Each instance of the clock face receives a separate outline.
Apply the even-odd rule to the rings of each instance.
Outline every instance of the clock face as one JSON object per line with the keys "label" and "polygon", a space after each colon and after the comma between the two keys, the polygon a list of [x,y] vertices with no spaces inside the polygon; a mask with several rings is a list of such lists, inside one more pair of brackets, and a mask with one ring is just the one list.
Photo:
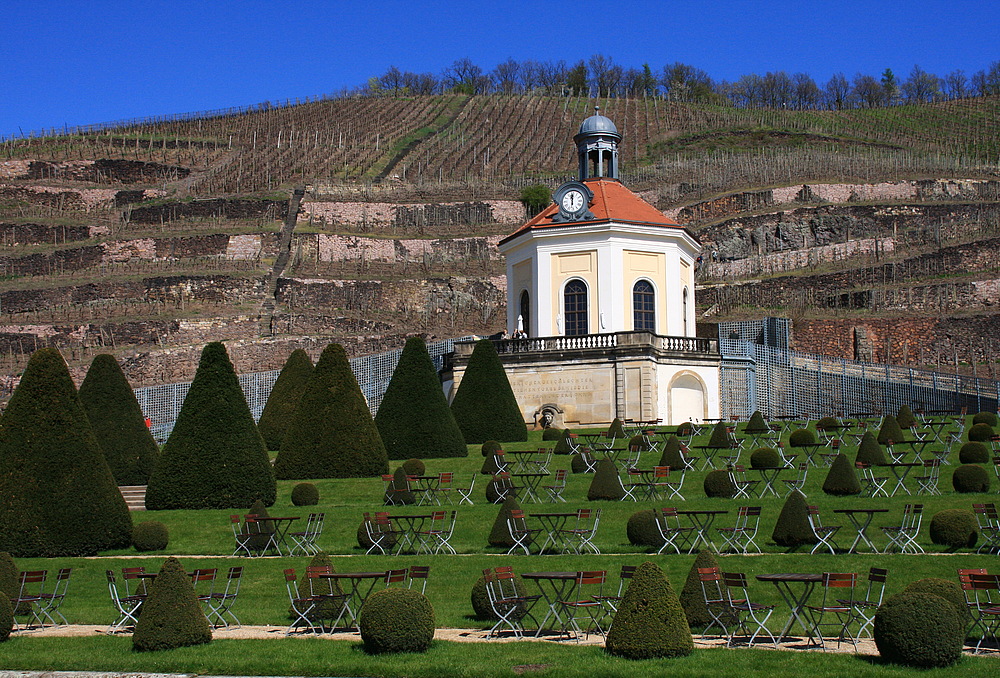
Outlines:
{"label": "clock face", "polygon": [[584,207],[585,203],[584,195],[578,190],[571,190],[566,192],[562,198],[561,204],[564,210],[568,213],[576,213]]}

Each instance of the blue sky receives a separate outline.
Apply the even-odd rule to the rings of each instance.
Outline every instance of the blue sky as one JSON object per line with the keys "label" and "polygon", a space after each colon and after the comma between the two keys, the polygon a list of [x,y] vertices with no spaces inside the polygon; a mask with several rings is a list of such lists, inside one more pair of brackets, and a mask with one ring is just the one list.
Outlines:
{"label": "blue sky", "polygon": [[989,0],[842,1],[837,2],[718,0],[714,2],[675,1],[423,2],[418,1],[238,2],[165,2],[6,0],[0,13],[0,88],[0,137],[45,128],[211,109],[334,92],[360,84],[392,65],[415,72],[439,72],[458,58],[468,57],[487,70],[506,59],[566,60],[569,64],[601,52],[626,68],[649,63],[654,70],[678,60],[706,70],[715,79],[734,79],[746,73],[774,70],[809,73],[822,84],[835,72],[880,74],[888,66],[902,80],[915,64],[940,76],[959,68],[968,76],[1000,58],[1000,4]]}

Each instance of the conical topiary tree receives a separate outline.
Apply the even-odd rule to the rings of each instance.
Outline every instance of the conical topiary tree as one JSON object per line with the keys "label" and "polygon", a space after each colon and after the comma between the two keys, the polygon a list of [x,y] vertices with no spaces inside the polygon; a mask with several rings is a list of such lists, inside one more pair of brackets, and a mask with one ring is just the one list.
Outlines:
{"label": "conical topiary tree", "polygon": [[330,343],[324,350],[307,384],[298,408],[275,461],[275,475],[283,479],[378,477],[388,473],[388,461],[384,445],[342,346]]}
{"label": "conical topiary tree", "polygon": [[744,428],[744,432],[748,434],[760,434],[769,432],[770,430],[763,416],[759,410],[754,411]]}
{"label": "conical topiary tree", "polygon": [[608,437],[621,438],[625,438],[626,436],[624,429],[623,423],[620,418],[615,417],[613,420],[608,429],[607,433]]}
{"label": "conical topiary tree", "polygon": [[411,505],[417,502],[415,495],[410,489],[406,473],[402,467],[398,467],[393,474],[393,479],[386,491],[384,498],[384,505]]}
{"label": "conical topiary tree", "polygon": [[890,440],[896,443],[904,440],[904,433],[897,422],[895,417],[888,415],[885,416],[877,437],[877,441],[883,445],[888,445]]}
{"label": "conical topiary tree", "polygon": [[9,599],[17,597],[19,593],[19,582],[18,584],[19,571],[15,564],[9,552],[0,552],[0,598],[5,597]]}
{"label": "conical topiary tree", "polygon": [[296,349],[290,355],[283,366],[272,388],[257,424],[260,433],[268,450],[279,450],[287,428],[294,416],[306,384],[313,371],[313,364],[307,353],[302,349]]}
{"label": "conical topiary tree", "polygon": [[[705,599],[704,591],[699,576],[698,569],[718,568],[718,562],[710,550],[702,549],[698,554],[690,570],[679,598],[690,627],[705,630],[712,624],[713,618],[708,609]],[[723,621],[728,624],[736,621],[734,614],[729,614],[723,617]],[[721,606],[715,611],[720,615],[723,611]],[[715,624],[716,629],[719,624]]]}
{"label": "conical topiary tree", "polygon": [[663,571],[655,563],[646,561],[637,568],[613,618],[613,622],[606,638],[606,651],[612,655],[633,659],[648,659],[687,656],[693,651],[693,640],[689,625],[680,602]]}
{"label": "conical topiary tree", "polygon": [[178,559],[170,557],[164,563],[150,588],[149,593],[142,605],[142,611],[133,634],[133,649],[137,651],[155,651],[208,643],[212,640],[212,632],[201,607],[189,576]]}
{"label": "conical topiary tree", "polygon": [[859,444],[856,456],[855,461],[871,465],[878,465],[886,463],[886,459],[885,454],[875,435],[870,431],[866,431],[863,436]]}
{"label": "conical topiary tree", "polygon": [[658,466],[667,466],[673,469],[681,469],[685,468],[685,464],[681,450],[682,447],[679,438],[675,435],[671,435],[665,443]]}
{"label": "conical topiary tree", "polygon": [[512,511],[517,510],[522,510],[514,495],[509,495],[502,503],[489,535],[488,540],[489,545],[492,546],[508,548],[513,547],[515,543],[508,527],[507,520],[510,516]]}
{"label": "conical topiary tree", "polygon": [[778,546],[796,547],[801,545],[818,543],[809,523],[806,496],[796,489],[788,497],[777,519],[772,535],[773,540]]}
{"label": "conical topiary tree", "polygon": [[830,467],[822,488],[825,494],[837,496],[848,496],[860,494],[861,486],[854,467],[845,453],[840,452]]}
{"label": "conical topiary tree", "polygon": [[267,450],[255,424],[236,374],[222,342],[211,342],[203,349],[197,371],[147,488],[146,507],[152,509],[246,508],[259,499],[266,505],[274,504],[276,494],[276,485]]}
{"label": "conical topiary tree", "polygon": [[899,409],[895,418],[897,423],[901,429],[907,429],[913,427],[917,422],[916,418],[909,406],[904,404]]}
{"label": "conical topiary tree", "polygon": [[422,338],[413,336],[407,340],[375,417],[375,422],[390,459],[464,457],[469,454],[465,441],[442,389],[441,382]]}
{"label": "conical topiary tree", "polygon": [[451,405],[451,409],[467,444],[480,444],[490,439],[502,442],[527,441],[527,427],[502,364],[491,340],[484,339],[477,342]]}
{"label": "conical topiary tree", "polygon": [[570,444],[571,436],[572,431],[568,428],[562,430],[561,435],[553,449],[553,454],[558,455],[568,455],[572,453],[572,448]]}
{"label": "conical topiary tree", "polygon": [[129,547],[133,521],[102,453],[62,356],[55,348],[44,348],[32,355],[0,421],[0,549],[18,557],[91,556],[102,550]]}
{"label": "conical topiary tree", "polygon": [[611,459],[605,458],[598,463],[588,491],[588,499],[592,501],[597,500],[606,500],[619,501],[624,498],[626,494],[617,468]]}
{"label": "conical topiary tree", "polygon": [[155,466],[159,452],[158,446],[145,422],[145,418],[133,391],[116,359],[109,354],[100,354],[95,357],[79,390],[79,397],[110,469],[118,485],[146,485]]}
{"label": "conical topiary tree", "polygon": [[[340,615],[344,602],[336,597],[344,594],[339,580],[318,578],[319,584],[315,592],[319,599],[317,603],[306,616],[311,621],[315,623],[326,621],[336,621]],[[306,568],[328,568],[331,573],[336,572],[332,559],[326,552],[322,551],[313,556]],[[291,621],[297,619],[296,613],[290,608],[288,617]]]}
{"label": "conical topiary tree", "polygon": [[721,449],[727,449],[731,448],[733,442],[733,438],[724,422],[718,422],[714,427],[709,441],[706,447]]}

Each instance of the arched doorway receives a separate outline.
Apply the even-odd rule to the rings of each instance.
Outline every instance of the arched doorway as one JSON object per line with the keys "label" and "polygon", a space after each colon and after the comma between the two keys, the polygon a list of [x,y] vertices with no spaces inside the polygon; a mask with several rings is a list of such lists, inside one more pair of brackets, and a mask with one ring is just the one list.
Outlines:
{"label": "arched doorway", "polygon": [[700,421],[706,417],[706,393],[704,384],[696,375],[689,373],[683,373],[676,376],[671,382],[669,388],[669,416],[671,425],[676,425],[685,421]]}

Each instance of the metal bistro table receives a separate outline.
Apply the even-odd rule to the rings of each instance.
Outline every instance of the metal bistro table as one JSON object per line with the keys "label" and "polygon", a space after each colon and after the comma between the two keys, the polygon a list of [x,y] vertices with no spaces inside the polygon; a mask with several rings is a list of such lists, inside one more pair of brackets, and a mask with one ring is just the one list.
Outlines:
{"label": "metal bistro table", "polygon": [[552,513],[533,513],[529,514],[530,517],[538,520],[547,534],[545,540],[542,544],[539,550],[539,554],[543,553],[550,544],[554,551],[564,552],[566,549],[566,545],[559,537],[560,532],[564,529],[568,521],[577,517],[577,513],[573,512],[554,512]]}
{"label": "metal bistro table", "polygon": [[[810,596],[816,585],[822,582],[823,578],[822,574],[802,573],[757,574],[756,579],[763,582],[770,582],[774,584],[782,598],[790,608],[791,615],[779,635],[780,639],[788,636],[793,624],[797,621],[805,633],[808,640],[815,642],[816,630],[808,624],[808,618],[803,612]],[[797,584],[803,585],[801,591],[797,593],[793,586]]]}
{"label": "metal bistro table", "polygon": [[912,494],[904,483],[905,479],[913,468],[919,467],[923,467],[923,462],[897,462],[893,463],[877,465],[889,468],[898,482],[889,495],[893,497],[900,488],[908,495]]}
{"label": "metal bistro table", "polygon": [[550,475],[549,473],[539,472],[519,472],[510,474],[513,477],[523,479],[524,483],[524,496],[525,500],[530,500],[535,503],[541,503],[537,493],[538,486],[542,480]]}
{"label": "metal bistro table", "polygon": [[684,515],[688,517],[694,527],[697,536],[693,539],[689,554],[695,553],[700,541],[712,551],[718,554],[718,550],[713,543],[706,535],[711,529],[715,519],[719,515],[728,514],[729,510],[677,510],[678,515]]}
{"label": "metal bistro table", "polygon": [[521,578],[525,580],[534,581],[538,588],[549,609],[540,622],[536,634],[538,638],[544,631],[547,620],[551,617],[561,633],[564,625],[559,609],[559,601],[572,599],[570,597],[576,585],[577,572],[569,572],[551,571],[549,572],[537,572],[521,573]]}
{"label": "metal bistro table", "polygon": [[396,514],[388,516],[389,520],[394,521],[403,526],[396,551],[397,555],[403,553],[407,547],[412,547],[412,552],[417,553],[416,545],[418,541],[417,533],[421,531],[426,520],[433,518],[430,514],[421,514],[409,515]]}
{"label": "metal bistro table", "polygon": [[[268,535],[268,543],[260,550],[260,555],[264,555],[264,553],[273,547],[277,552],[279,556],[284,555],[280,547],[287,546],[287,535],[293,522],[300,519],[299,517],[292,517],[246,516],[245,523],[251,523],[260,524],[265,527],[268,522],[273,522],[274,531]],[[267,534],[265,531],[261,534]]]}
{"label": "metal bistro table", "polygon": [[[341,572],[322,573],[318,575],[321,579],[348,580],[351,586],[350,595],[346,607],[347,611],[350,616],[352,625],[357,627],[357,616],[358,612],[379,581],[383,581],[387,574],[384,570],[380,572]],[[368,581],[367,588],[362,591],[362,585]]]}
{"label": "metal bistro table", "polygon": [[781,495],[775,490],[774,486],[779,474],[783,471],[789,470],[789,467],[781,466],[779,467],[751,467],[747,469],[759,473],[763,482],[758,496],[762,498],[769,492],[780,499]]}
{"label": "metal bistro table", "polygon": [[434,500],[434,493],[439,485],[440,477],[437,475],[423,475],[419,476],[407,476],[408,481],[411,483],[411,491],[418,497],[417,501],[417,505],[422,505],[425,503],[432,503]]}
{"label": "metal bistro table", "polygon": [[859,542],[863,542],[870,548],[873,553],[881,553],[868,537],[866,531],[870,525],[876,513],[887,513],[890,509],[882,508],[850,508],[846,509],[834,509],[833,513],[845,514],[857,530],[857,536],[848,551],[850,553],[856,553],[856,548]]}

